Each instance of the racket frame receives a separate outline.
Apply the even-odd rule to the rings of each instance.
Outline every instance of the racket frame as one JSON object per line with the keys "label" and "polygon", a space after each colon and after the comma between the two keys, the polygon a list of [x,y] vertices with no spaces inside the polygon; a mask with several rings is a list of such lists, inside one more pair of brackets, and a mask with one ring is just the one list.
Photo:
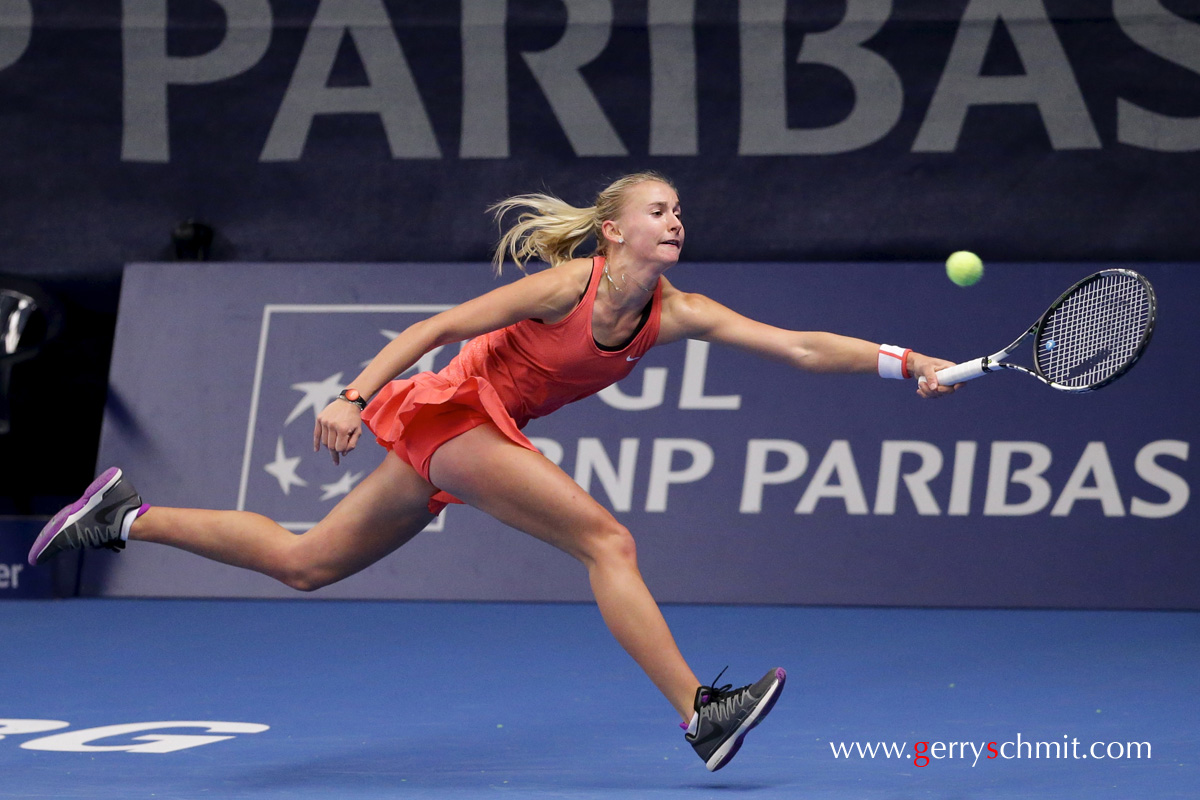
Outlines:
{"label": "racket frame", "polygon": [[[1111,383],[1128,372],[1141,357],[1150,341],[1156,324],[1157,308],[1156,295],[1150,282],[1142,275],[1132,270],[1120,268],[1111,268],[1094,273],[1078,281],[1061,294],[1049,307],[1040,318],[1006,348],[991,355],[959,363],[936,373],[939,382],[948,386],[977,378],[989,373],[1002,370],[1015,370],[1031,375],[1046,385],[1063,392],[1078,394],[1094,391]],[[1140,341],[1133,355],[1116,371],[1101,381],[1084,386],[1070,386],[1050,380],[1043,375],[1035,353],[1033,369],[1004,361],[1028,339],[1037,337],[1052,314],[1081,287],[1098,279],[1109,275],[1120,275],[1136,278],[1146,290],[1149,301],[1148,320]]]}

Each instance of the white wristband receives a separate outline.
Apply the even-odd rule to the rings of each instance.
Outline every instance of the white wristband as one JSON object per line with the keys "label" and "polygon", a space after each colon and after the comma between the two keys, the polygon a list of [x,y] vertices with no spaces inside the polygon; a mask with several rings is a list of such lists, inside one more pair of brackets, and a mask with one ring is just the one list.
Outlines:
{"label": "white wristband", "polygon": [[891,379],[907,379],[911,377],[907,367],[907,357],[911,350],[892,345],[882,344],[879,349],[877,367],[880,377]]}

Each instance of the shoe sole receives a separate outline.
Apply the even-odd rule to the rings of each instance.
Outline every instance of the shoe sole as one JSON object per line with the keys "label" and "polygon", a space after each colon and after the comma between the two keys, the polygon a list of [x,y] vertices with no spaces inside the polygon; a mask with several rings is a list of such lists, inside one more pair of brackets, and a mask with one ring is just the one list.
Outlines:
{"label": "shoe sole", "polygon": [[50,558],[54,554],[46,555],[46,551],[60,532],[76,522],[93,509],[102,500],[105,495],[122,477],[120,468],[112,467],[105,471],[90,484],[80,499],[60,510],[44,527],[33,544],[28,557],[28,563],[32,566],[37,566]]}
{"label": "shoe sole", "polygon": [[706,766],[709,771],[717,771],[727,764],[737,754],[747,733],[764,719],[773,707],[779,696],[786,680],[786,671],[782,668],[777,668],[775,672],[776,680],[753,711],[739,727],[733,736],[729,738],[706,762]]}

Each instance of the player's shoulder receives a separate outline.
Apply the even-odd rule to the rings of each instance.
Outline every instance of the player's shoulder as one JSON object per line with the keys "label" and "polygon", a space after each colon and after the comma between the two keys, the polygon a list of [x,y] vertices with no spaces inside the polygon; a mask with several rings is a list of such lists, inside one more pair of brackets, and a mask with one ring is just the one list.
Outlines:
{"label": "player's shoulder", "polygon": [[660,341],[666,342],[695,336],[707,329],[711,324],[714,312],[721,307],[710,298],[700,293],[682,291],[663,278],[662,305],[662,315]]}
{"label": "player's shoulder", "polygon": [[712,311],[717,304],[709,297],[701,293],[684,291],[676,287],[664,277],[661,278],[662,286],[662,300],[665,312],[668,308],[674,312],[688,316],[701,316]]}
{"label": "player's shoulder", "polygon": [[530,267],[518,282],[530,288],[536,287],[540,291],[570,290],[581,285],[586,289],[591,273],[591,259],[576,258],[555,266],[544,264]]}
{"label": "player's shoulder", "polygon": [[544,266],[541,270],[533,271],[518,282],[526,294],[544,312],[548,309],[564,313],[572,309],[587,289],[592,269],[592,259],[578,258],[553,266]]}

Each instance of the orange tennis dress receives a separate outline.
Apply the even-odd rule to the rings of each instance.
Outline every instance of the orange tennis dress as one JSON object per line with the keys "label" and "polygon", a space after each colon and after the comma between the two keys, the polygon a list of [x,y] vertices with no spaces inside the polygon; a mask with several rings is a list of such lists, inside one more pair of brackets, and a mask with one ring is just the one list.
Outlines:
{"label": "orange tennis dress", "polygon": [[[470,340],[453,360],[438,373],[422,372],[411,378],[392,381],[380,390],[363,412],[362,420],[380,444],[397,454],[428,481],[431,456],[445,442],[488,421],[514,443],[537,452],[522,430],[529,420],[546,415],[571,402],[587,397],[627,376],[658,338],[661,312],[661,282],[656,285],[645,321],[632,340],[619,350],[601,349],[592,336],[592,311],[603,273],[604,257],[594,257],[588,288],[577,306],[563,319],[550,325],[528,319]],[[437,515],[447,504],[463,502],[441,490],[431,497],[428,510]]]}

